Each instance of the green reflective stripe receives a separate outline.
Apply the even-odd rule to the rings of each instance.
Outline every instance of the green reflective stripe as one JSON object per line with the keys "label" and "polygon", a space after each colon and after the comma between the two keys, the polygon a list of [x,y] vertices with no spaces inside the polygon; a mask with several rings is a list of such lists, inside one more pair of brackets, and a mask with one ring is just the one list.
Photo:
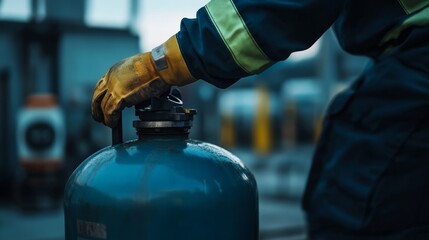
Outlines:
{"label": "green reflective stripe", "polygon": [[421,9],[429,4],[429,0],[398,0],[404,10],[407,14],[410,14]]}
{"label": "green reflective stripe", "polygon": [[250,74],[258,72],[273,63],[260,48],[249,31],[244,21],[237,10],[232,0],[211,0],[205,7],[206,10],[217,30],[233,57],[236,63],[245,71]]}
{"label": "green reflective stripe", "polygon": [[402,22],[402,24],[388,32],[385,36],[381,42],[381,45],[389,41],[399,38],[400,34],[405,30],[414,26],[429,26],[429,6],[412,15]]}

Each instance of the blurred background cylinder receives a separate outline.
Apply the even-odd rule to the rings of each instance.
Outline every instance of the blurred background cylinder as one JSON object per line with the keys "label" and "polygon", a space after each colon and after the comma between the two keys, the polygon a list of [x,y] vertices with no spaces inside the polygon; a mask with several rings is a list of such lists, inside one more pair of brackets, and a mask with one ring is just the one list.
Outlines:
{"label": "blurred background cylinder", "polygon": [[18,198],[21,207],[25,209],[41,209],[59,206],[60,199],[62,198],[62,190],[64,170],[64,158],[65,132],[64,119],[56,99],[53,95],[32,95],[27,98],[26,105],[21,111],[18,118],[17,139],[18,153],[21,169],[19,173]]}

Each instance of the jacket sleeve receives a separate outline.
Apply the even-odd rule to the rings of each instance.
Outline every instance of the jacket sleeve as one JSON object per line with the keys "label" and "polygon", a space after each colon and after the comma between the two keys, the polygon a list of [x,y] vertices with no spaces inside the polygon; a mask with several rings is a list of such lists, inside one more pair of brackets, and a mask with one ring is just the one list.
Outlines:
{"label": "jacket sleeve", "polygon": [[179,46],[191,74],[198,79],[202,79],[222,88],[226,88],[242,77],[258,73],[262,71],[276,62],[286,59],[291,53],[309,48],[335,21],[343,8],[345,0],[211,0],[208,4],[199,10],[195,19],[182,19],[181,28],[177,35]]}

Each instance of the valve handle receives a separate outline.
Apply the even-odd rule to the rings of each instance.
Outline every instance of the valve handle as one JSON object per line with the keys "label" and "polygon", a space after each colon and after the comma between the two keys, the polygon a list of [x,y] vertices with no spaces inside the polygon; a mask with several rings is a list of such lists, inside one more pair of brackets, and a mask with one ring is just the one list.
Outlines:
{"label": "valve handle", "polygon": [[[151,110],[169,109],[173,106],[179,106],[183,105],[181,94],[178,88],[173,87],[159,97],[153,97],[135,106],[136,110],[139,109],[143,109],[151,105]],[[122,111],[119,114],[118,124],[112,129],[112,146],[123,143],[122,115]]]}
{"label": "valve handle", "polygon": [[122,113],[119,113],[118,125],[113,128],[112,129],[112,146],[123,143],[123,139],[122,122]]}

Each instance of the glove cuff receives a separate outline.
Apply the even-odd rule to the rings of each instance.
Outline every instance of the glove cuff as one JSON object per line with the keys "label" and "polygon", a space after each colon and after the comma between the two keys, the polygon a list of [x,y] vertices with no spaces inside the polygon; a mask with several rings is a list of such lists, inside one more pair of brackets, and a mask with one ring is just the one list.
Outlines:
{"label": "glove cuff", "polygon": [[191,75],[191,74],[181,53],[176,36],[175,35],[170,38],[163,44],[157,47],[152,50],[152,58],[154,65],[160,76],[164,81],[171,85],[184,86],[197,80]]}

